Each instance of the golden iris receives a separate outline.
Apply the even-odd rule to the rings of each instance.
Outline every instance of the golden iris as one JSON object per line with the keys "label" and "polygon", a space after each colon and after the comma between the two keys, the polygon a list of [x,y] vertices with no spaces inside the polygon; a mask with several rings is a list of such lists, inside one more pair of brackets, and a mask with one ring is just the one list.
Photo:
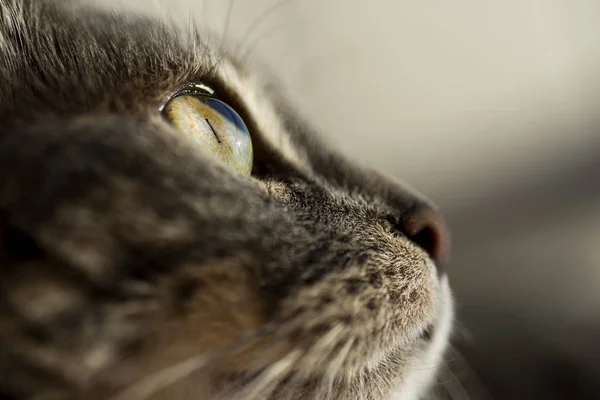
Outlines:
{"label": "golden iris", "polygon": [[253,162],[253,151],[249,131],[241,118],[234,109],[223,102],[210,96],[196,93],[184,93],[173,98],[164,107],[163,114],[171,124],[184,134],[200,144],[207,152],[231,167],[245,174],[250,174]]}

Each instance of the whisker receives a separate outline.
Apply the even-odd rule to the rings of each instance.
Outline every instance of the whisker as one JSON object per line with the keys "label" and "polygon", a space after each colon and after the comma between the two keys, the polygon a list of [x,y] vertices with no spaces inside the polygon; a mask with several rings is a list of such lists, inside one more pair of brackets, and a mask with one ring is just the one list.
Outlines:
{"label": "whisker", "polygon": [[333,361],[331,361],[329,366],[326,372],[326,376],[328,376],[333,380],[337,375],[337,373],[341,368],[346,360],[349,353],[357,338],[351,338],[340,350]]}
{"label": "whisker", "polygon": [[[251,35],[254,33],[261,23],[283,6],[295,0],[280,0],[268,8],[251,23],[244,33],[241,36],[241,38],[246,38],[250,39]],[[239,54],[242,46],[242,42],[239,43],[234,50],[234,54]]]}
{"label": "whisker", "polygon": [[277,385],[280,381],[280,378],[286,375],[299,359],[303,356],[303,352],[299,348],[291,352],[282,359],[274,363],[263,371],[260,376],[260,378],[235,397],[239,400],[257,398],[257,397],[268,398],[270,393],[275,390]]}
{"label": "whisker", "polygon": [[[326,360],[327,357],[330,353],[334,343],[344,328],[340,325],[336,325],[332,328],[313,344],[305,353],[302,359],[298,363],[298,369],[300,372],[311,371],[310,366],[314,366]],[[301,374],[297,374],[297,377],[306,379],[309,378],[309,374],[305,373]]]}
{"label": "whisker", "polygon": [[441,371],[451,377],[451,379],[440,383],[448,394],[452,400],[469,400],[470,398],[469,394],[463,386],[460,380],[460,376],[462,376],[462,373],[457,376],[452,370],[452,369],[445,364],[441,367]]}
{"label": "whisker", "polygon": [[444,368],[448,370],[446,372],[452,376],[448,379],[437,383],[437,385],[445,386],[449,384],[457,382],[461,382],[461,377],[464,377],[467,373],[467,371],[462,371],[457,374],[454,373],[450,367],[446,364],[441,368]]}
{"label": "whisker", "polygon": [[[257,398],[266,399],[276,391],[283,378],[288,377],[292,369],[295,369],[294,374],[291,378],[290,385],[293,385],[293,381],[299,381],[310,378],[311,366],[318,365],[326,360],[333,349],[332,345],[338,338],[342,330],[342,326],[335,326],[320,338],[305,349],[297,348],[289,353],[281,360],[268,367],[263,376],[244,390],[243,396],[238,397],[241,399],[250,398]],[[304,371],[310,371],[303,374]]]}
{"label": "whisker", "polygon": [[224,27],[222,32],[219,46],[219,50],[221,50],[224,42],[228,34],[230,24],[231,20],[232,12],[234,5],[235,0],[229,0],[229,2],[228,6],[224,23]]}
{"label": "whisker", "polygon": [[469,344],[473,342],[473,335],[468,327],[464,324],[459,321],[453,321],[454,328],[453,335],[454,342],[464,343],[465,344]]}
{"label": "whisker", "polygon": [[291,23],[284,23],[274,26],[256,37],[252,40],[248,40],[245,46],[243,52],[239,56],[241,60],[247,60],[250,55],[254,53],[258,46],[264,42],[264,40],[268,38],[274,34],[284,29],[289,29],[292,24],[297,24],[303,28],[311,25],[311,22],[306,20],[298,20]]}
{"label": "whisker", "polygon": [[[468,373],[469,389],[467,392],[475,395],[479,399],[491,399],[492,397],[489,391],[476,372],[469,363],[453,345],[449,345],[448,352],[454,358],[450,361],[456,361],[459,365],[462,371],[458,376],[454,376],[458,379]],[[452,371],[449,361],[446,366],[446,367]],[[447,386],[450,382],[445,382]],[[445,387],[447,391],[446,385]]]}
{"label": "whisker", "polygon": [[276,343],[271,343],[267,351],[262,351],[260,355],[252,360],[247,366],[249,370],[259,370],[269,364],[277,361],[281,358],[281,354],[289,354],[290,348],[290,344],[285,340],[280,340],[275,336],[270,338],[270,339]]}
{"label": "whisker", "polygon": [[195,356],[162,370],[143,379],[139,382],[112,398],[111,400],[142,400],[147,398],[165,388],[168,387],[195,372],[206,366],[210,358],[207,356]]}
{"label": "whisker", "polygon": [[160,391],[203,369],[212,365],[214,361],[236,352],[239,352],[259,338],[266,336],[274,330],[274,324],[267,324],[260,331],[245,335],[233,344],[223,349],[213,351],[206,354],[193,356],[178,362],[155,373],[149,375],[145,377],[138,382],[122,391],[110,400],[143,400]]}
{"label": "whisker", "polygon": [[339,371],[341,370],[354,343],[356,339],[352,338],[343,346],[335,357],[330,363],[325,373],[325,398],[331,398],[333,391],[333,385],[337,376]]}

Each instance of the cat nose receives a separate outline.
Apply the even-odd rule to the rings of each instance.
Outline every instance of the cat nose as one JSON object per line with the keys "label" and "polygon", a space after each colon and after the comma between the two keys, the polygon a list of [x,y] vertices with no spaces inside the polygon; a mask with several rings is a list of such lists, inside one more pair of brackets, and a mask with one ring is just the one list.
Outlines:
{"label": "cat nose", "polygon": [[413,207],[396,217],[391,219],[393,226],[409,239],[426,251],[433,260],[434,260],[439,273],[444,273],[444,267],[449,260],[451,243],[449,229],[443,216],[437,211],[427,205],[422,204]]}

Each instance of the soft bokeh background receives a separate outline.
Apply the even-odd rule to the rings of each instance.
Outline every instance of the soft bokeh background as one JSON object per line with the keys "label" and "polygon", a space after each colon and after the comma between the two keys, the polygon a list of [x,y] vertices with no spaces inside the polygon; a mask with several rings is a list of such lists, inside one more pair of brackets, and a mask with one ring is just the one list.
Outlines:
{"label": "soft bokeh background", "polygon": [[[454,255],[449,271],[458,306],[458,325],[454,343],[465,359],[451,351],[447,371],[451,378],[440,382],[440,392],[454,399],[600,399],[600,112],[600,2],[596,0],[411,1],[405,0],[235,0],[228,19],[228,0],[122,0],[119,5],[187,22],[191,19],[213,29],[218,40],[229,18],[227,37],[237,40],[246,52],[262,59],[282,80],[298,107],[334,144],[353,157],[403,179],[427,194],[445,211],[454,233]],[[120,2],[96,0],[106,6]]]}

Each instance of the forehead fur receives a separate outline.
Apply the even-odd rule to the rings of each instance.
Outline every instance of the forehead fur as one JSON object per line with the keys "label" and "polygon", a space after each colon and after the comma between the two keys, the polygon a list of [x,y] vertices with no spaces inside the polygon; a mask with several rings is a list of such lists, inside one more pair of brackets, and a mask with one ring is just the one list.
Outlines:
{"label": "forehead fur", "polygon": [[[4,83],[0,89],[0,101],[5,108],[12,105],[11,114],[18,113],[20,107],[33,102],[38,107],[48,106],[48,111],[80,112],[89,110],[107,100],[110,95],[132,95],[136,92],[136,100],[157,93],[180,80],[195,76],[208,74],[214,67],[216,61],[206,45],[201,42],[199,33],[193,30],[184,34],[171,27],[141,18],[118,16],[110,13],[94,12],[83,12],[83,5],[65,4],[59,5],[43,1],[10,1],[0,2],[0,80]],[[189,47],[183,43],[193,43]]]}

